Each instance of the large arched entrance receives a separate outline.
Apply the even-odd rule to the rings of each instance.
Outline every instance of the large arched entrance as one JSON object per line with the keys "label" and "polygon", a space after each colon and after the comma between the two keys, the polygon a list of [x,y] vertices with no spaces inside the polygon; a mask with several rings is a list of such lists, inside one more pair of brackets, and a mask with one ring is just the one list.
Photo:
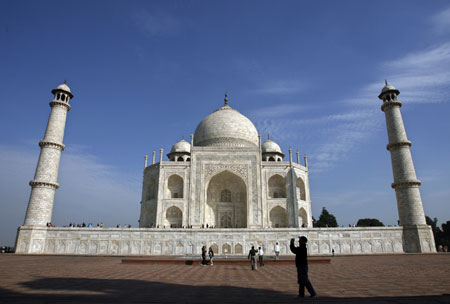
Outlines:
{"label": "large arched entrance", "polygon": [[220,228],[247,228],[247,194],[246,185],[242,178],[228,171],[223,171],[212,178],[209,183],[207,191],[207,201],[205,213],[205,224]]}
{"label": "large arched entrance", "polygon": [[300,208],[298,213],[298,217],[299,227],[303,227],[304,228],[308,227],[307,213],[306,212],[304,208]]}
{"label": "large arched entrance", "polygon": [[270,216],[269,214],[270,220],[270,226],[273,228],[283,228],[288,227],[288,217],[287,213],[285,209],[279,206],[275,206],[270,212]]}
{"label": "large arched entrance", "polygon": [[181,228],[182,226],[182,211],[177,207],[173,206],[169,208],[168,208],[166,212],[166,223],[169,227],[174,228]]}

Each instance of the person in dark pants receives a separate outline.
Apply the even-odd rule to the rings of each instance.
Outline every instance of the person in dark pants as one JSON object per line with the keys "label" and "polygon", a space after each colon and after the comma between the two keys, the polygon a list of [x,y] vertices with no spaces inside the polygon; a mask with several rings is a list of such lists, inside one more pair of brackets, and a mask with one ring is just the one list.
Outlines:
{"label": "person in dark pants", "polygon": [[263,255],[264,257],[264,252],[262,247],[261,245],[258,249],[259,265],[260,267],[264,266]]}
{"label": "person in dark pants", "polygon": [[205,266],[207,265],[206,256],[206,246],[203,246],[202,249],[202,264],[200,265]]}
{"label": "person in dark pants", "polygon": [[251,269],[254,270],[256,269],[256,260],[255,256],[257,252],[254,248],[254,246],[252,246],[250,250],[248,255],[248,259],[252,260],[251,261]]}
{"label": "person in dark pants", "polygon": [[294,243],[294,239],[291,239],[290,244],[290,251],[296,255],[295,264],[296,262],[298,280],[299,288],[299,292],[298,296],[303,298],[305,294],[304,288],[306,287],[312,298],[317,298],[316,293],[308,277],[308,273],[307,250],[307,246],[306,248],[307,239],[304,235],[299,238],[299,247],[296,247]]}
{"label": "person in dark pants", "polygon": [[214,252],[212,248],[213,247],[209,247],[208,253],[210,260],[210,266],[214,266],[213,265]]}

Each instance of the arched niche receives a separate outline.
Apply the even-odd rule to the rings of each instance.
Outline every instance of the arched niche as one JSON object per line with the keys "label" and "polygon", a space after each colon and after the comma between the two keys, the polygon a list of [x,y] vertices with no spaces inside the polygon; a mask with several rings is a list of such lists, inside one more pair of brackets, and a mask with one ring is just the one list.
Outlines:
{"label": "arched niche", "polygon": [[239,243],[238,242],[235,246],[235,254],[243,254],[243,246]]}
{"label": "arched niche", "polygon": [[217,244],[214,243],[210,246],[214,253],[214,254],[218,254],[218,252],[219,248]]}
{"label": "arched niche", "polygon": [[231,254],[231,245],[227,243],[226,243],[222,245],[222,254]]}
{"label": "arched niche", "polygon": [[278,198],[286,198],[286,187],[285,178],[277,174],[270,177],[268,182],[269,194],[269,199]]}
{"label": "arched niche", "polygon": [[166,212],[166,225],[172,228],[181,228],[182,226],[182,212],[178,207],[174,206],[170,207],[169,207]]}
{"label": "arched niche", "polygon": [[306,201],[306,197],[305,184],[302,178],[298,177],[296,183],[296,189],[297,199],[301,200]]}
{"label": "arched niche", "polygon": [[243,179],[237,175],[228,171],[224,171],[213,176],[209,182],[207,189],[207,202],[205,210],[205,224],[219,228],[247,228],[247,190],[246,185]]}
{"label": "arched niche", "polygon": [[287,213],[285,209],[279,206],[277,206],[271,209],[269,217],[270,219],[270,226],[273,228],[286,228],[288,225],[288,217]]}
{"label": "arched niche", "polygon": [[169,177],[167,185],[168,190],[167,193],[166,198],[183,198],[183,179],[178,175],[174,174]]}
{"label": "arched niche", "polygon": [[298,215],[298,219],[299,227],[304,227],[304,228],[308,227],[308,219],[306,210],[303,207],[299,209]]}

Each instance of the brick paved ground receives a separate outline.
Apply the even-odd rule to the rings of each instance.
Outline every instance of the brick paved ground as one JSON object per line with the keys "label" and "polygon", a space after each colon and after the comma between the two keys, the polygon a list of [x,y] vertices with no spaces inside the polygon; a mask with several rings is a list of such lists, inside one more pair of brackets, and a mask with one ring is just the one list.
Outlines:
{"label": "brick paved ground", "polygon": [[[294,265],[268,265],[252,272],[248,265],[219,265],[203,267],[196,263],[192,266],[184,265],[143,265],[121,264],[121,257],[39,256],[21,256],[3,253],[0,257],[0,302],[5,303],[195,303],[293,303],[300,302],[297,298],[296,270]],[[356,256],[333,258],[331,264],[310,264],[310,278],[320,297],[317,303],[450,303],[450,253],[430,255]],[[306,303],[314,303],[308,299]]]}

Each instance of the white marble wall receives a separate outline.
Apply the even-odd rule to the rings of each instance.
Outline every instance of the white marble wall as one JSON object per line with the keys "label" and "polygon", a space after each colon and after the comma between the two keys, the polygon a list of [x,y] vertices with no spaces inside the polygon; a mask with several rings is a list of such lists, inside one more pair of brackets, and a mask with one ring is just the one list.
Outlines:
{"label": "white marble wall", "polygon": [[[310,255],[330,255],[333,248],[336,254],[362,254],[405,253],[403,227],[340,228],[322,228],[300,229],[291,228],[273,229],[156,229],[134,228],[77,228],[22,226],[19,230],[16,247],[16,253],[37,254],[72,254],[95,255],[186,255],[191,254],[200,255],[202,245],[211,246],[217,245],[219,255],[231,255],[246,254],[253,245],[264,245],[267,256],[273,254],[274,243],[279,242],[282,254],[289,254],[289,242],[291,238],[297,238],[302,235],[307,236],[309,240],[308,245]],[[430,227],[421,229],[421,252],[435,252],[434,243]]]}

